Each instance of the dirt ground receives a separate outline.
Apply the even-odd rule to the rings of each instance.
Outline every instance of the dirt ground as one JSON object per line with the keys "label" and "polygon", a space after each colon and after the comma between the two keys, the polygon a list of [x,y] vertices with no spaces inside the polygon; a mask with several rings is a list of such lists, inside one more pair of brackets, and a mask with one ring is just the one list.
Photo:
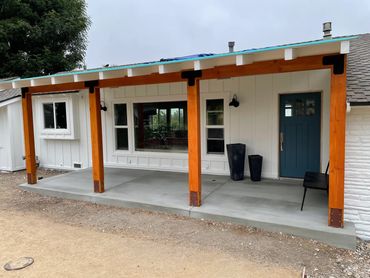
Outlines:
{"label": "dirt ground", "polygon": [[[277,233],[268,233],[252,228],[233,224],[198,220],[174,215],[135,209],[126,209],[104,206],[83,202],[47,197],[21,190],[16,185],[25,182],[24,172],[0,174],[0,277],[184,277],[300,277],[304,266],[309,277],[370,277],[370,244],[359,240],[357,249],[353,251],[333,248],[317,242]],[[8,272],[1,267],[9,261],[24,256],[31,256],[36,260],[33,265],[20,271]],[[60,173],[55,171],[39,170],[39,176],[46,177]]]}

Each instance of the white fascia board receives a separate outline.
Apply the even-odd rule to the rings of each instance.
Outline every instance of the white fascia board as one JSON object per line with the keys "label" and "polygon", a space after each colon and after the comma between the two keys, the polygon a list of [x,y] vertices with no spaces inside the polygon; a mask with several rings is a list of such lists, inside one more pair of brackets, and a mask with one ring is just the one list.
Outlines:
{"label": "white fascia board", "polygon": [[253,63],[254,59],[253,60],[253,55],[249,54],[250,55],[236,55],[236,60],[235,62],[237,66],[240,66],[249,64]]}
{"label": "white fascia board", "polygon": [[350,53],[350,41],[342,41],[340,44],[340,54],[346,54]]}
{"label": "white fascia board", "polygon": [[284,60],[292,60],[296,58],[297,58],[297,50],[293,48],[288,48],[284,50]]}
{"label": "white fascia board", "polygon": [[208,59],[206,60],[198,60],[194,61],[194,70],[202,70],[211,68],[215,67],[215,60],[213,59]]}
{"label": "white fascia board", "polygon": [[17,102],[21,100],[21,96],[17,96],[17,97],[4,101],[0,103],[0,107],[3,107],[13,103]]}
{"label": "white fascia board", "polygon": [[16,80],[12,81],[12,88],[14,89],[26,87],[30,87],[31,85],[31,80],[27,79],[28,80],[24,80],[18,79],[20,80]]}
{"label": "white fascia board", "polygon": [[158,65],[158,73],[161,74],[169,73],[174,72],[181,71],[181,67],[180,69],[179,64],[165,64],[161,65]]}
{"label": "white fascia board", "polygon": [[74,75],[67,75],[65,76],[52,76],[51,79],[51,84],[53,85],[58,84],[69,83],[74,82]]}
{"label": "white fascia board", "polygon": [[48,85],[52,84],[51,81],[51,77],[45,77],[43,78],[31,79],[31,87],[36,86]]}
{"label": "white fascia board", "polygon": [[[6,82],[8,83],[1,83],[0,86],[0,90],[11,89],[12,89],[12,83],[10,82]],[[1,90],[0,92],[1,94]]]}

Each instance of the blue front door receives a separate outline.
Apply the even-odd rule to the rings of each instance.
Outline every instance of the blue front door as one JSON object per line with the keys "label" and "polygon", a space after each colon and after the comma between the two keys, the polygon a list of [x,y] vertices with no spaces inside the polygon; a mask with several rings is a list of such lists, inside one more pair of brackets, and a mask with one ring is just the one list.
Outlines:
{"label": "blue front door", "polygon": [[320,172],[320,144],[321,138],[320,134],[321,118],[321,93],[303,93],[301,94],[292,94],[280,95],[280,132],[279,136],[280,150],[280,177],[303,178],[305,171],[309,171]]}

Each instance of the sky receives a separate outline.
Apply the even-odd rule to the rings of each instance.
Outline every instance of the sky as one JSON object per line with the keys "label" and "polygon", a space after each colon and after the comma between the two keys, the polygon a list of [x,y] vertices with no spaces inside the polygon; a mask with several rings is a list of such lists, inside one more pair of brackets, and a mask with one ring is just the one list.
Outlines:
{"label": "sky", "polygon": [[235,41],[235,50],[242,50],[257,47],[263,47],[322,38],[322,22],[332,21],[333,36],[339,36],[366,33],[370,33],[370,0],[259,0],[255,1],[245,0],[111,0],[87,0],[88,12],[92,22],[88,35],[88,46],[86,56],[87,68],[100,67],[107,64],[116,65],[158,60],[162,58],[176,57],[198,53],[222,53],[228,51],[228,41]]}

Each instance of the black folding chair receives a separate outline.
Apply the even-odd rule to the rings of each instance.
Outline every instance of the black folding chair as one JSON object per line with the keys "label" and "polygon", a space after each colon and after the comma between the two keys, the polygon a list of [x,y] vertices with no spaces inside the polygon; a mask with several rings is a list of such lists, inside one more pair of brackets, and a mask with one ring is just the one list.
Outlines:
{"label": "black folding chair", "polygon": [[329,168],[329,164],[328,162],[325,173],[311,172],[306,172],[304,178],[303,183],[304,191],[303,198],[301,206],[301,212],[303,209],[304,203],[306,195],[306,192],[308,188],[312,189],[325,190],[328,194],[329,184],[329,177],[328,172]]}

